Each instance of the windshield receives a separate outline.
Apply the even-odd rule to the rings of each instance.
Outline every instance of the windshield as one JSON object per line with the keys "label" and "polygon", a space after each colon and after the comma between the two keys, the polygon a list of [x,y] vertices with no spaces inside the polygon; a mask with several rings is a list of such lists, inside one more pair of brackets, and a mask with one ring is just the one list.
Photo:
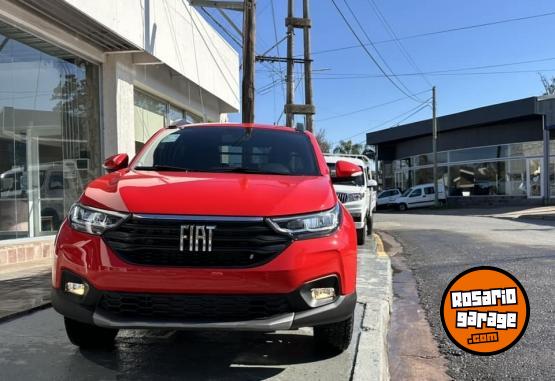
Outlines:
{"label": "windshield", "polygon": [[410,188],[406,190],[402,193],[402,197],[407,197],[409,195],[413,188]]}
{"label": "windshield", "polygon": [[300,175],[313,176],[320,175],[311,143],[305,134],[297,132],[287,132],[278,130],[236,127],[188,127],[177,130],[168,130],[160,135],[140,156],[134,168],[138,170],[170,170],[204,172],[235,172],[261,174]]}
{"label": "windshield", "polygon": [[344,178],[336,177],[336,169],[335,171],[336,163],[327,163],[330,172],[332,183],[335,185],[360,186],[365,186],[364,179],[364,171],[362,167],[360,167],[363,172],[359,176]]}

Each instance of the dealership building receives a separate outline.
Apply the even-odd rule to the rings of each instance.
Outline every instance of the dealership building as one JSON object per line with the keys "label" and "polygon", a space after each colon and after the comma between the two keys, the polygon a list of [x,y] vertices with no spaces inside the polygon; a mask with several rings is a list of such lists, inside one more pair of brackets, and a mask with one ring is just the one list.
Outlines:
{"label": "dealership building", "polygon": [[[555,97],[531,97],[470,110],[437,118],[438,133],[437,144],[437,179],[445,184],[449,205],[511,205],[524,204],[537,205],[555,202],[555,137],[553,131],[555,123]],[[397,188],[404,190],[418,184],[433,183],[433,160],[432,120],[428,119],[367,134],[367,144],[376,146],[378,180],[382,189]]]}
{"label": "dealership building", "polygon": [[78,198],[89,181],[103,173],[101,166],[104,157],[121,152],[133,155],[155,131],[176,120],[219,122],[227,120],[227,113],[237,112],[239,107],[239,54],[184,0],[113,1],[109,0],[0,0],[0,266],[52,256],[53,237],[70,206]]}

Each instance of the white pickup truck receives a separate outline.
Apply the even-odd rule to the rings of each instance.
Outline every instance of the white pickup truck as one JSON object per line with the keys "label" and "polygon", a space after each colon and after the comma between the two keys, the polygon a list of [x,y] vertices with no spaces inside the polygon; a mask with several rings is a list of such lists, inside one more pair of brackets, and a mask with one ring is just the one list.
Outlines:
{"label": "white pickup truck", "polygon": [[[377,185],[376,181],[372,179],[372,161],[367,157],[363,155],[331,154],[325,154],[325,159],[330,171],[333,185],[339,199],[351,214],[356,224],[358,245],[361,245],[365,243],[366,236],[372,234],[373,218],[373,212],[376,208],[376,189]],[[361,168],[361,173],[349,178],[339,178],[336,176],[335,163],[341,160],[353,163]]]}

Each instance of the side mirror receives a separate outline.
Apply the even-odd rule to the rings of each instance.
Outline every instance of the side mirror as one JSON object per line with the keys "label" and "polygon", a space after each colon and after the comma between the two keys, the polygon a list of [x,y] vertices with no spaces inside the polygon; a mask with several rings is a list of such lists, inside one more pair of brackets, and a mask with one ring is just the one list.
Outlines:
{"label": "side mirror", "polygon": [[368,181],[368,188],[376,188],[378,185],[376,180],[372,179],[371,179],[369,180]]}
{"label": "side mirror", "polygon": [[336,177],[341,178],[345,178],[357,176],[361,175],[363,173],[362,169],[358,166],[352,163],[345,161],[340,161],[336,162]]}
{"label": "side mirror", "polygon": [[122,153],[111,156],[104,161],[103,167],[108,173],[116,171],[127,167],[129,162],[129,158],[127,154],[123,153]]}

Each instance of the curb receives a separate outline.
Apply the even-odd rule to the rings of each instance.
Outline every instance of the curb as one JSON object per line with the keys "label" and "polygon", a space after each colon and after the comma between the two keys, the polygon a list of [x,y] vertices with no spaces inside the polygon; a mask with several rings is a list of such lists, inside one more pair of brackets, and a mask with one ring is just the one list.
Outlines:
{"label": "curb", "polygon": [[545,214],[543,215],[520,215],[513,219],[522,220],[542,220],[555,221],[555,214]]}
{"label": "curb", "polygon": [[0,324],[8,322],[14,320],[23,316],[29,315],[35,312],[46,309],[50,308],[52,306],[50,301],[49,301],[27,309],[23,310],[7,315],[0,317]]}
{"label": "curb", "polygon": [[388,350],[387,339],[392,301],[392,270],[389,256],[385,254],[383,242],[378,235],[374,233],[371,248],[359,250],[359,273],[357,279],[358,302],[363,308],[363,316],[361,324],[361,332],[358,338],[357,349],[352,377],[352,381],[383,380],[389,380]]}

